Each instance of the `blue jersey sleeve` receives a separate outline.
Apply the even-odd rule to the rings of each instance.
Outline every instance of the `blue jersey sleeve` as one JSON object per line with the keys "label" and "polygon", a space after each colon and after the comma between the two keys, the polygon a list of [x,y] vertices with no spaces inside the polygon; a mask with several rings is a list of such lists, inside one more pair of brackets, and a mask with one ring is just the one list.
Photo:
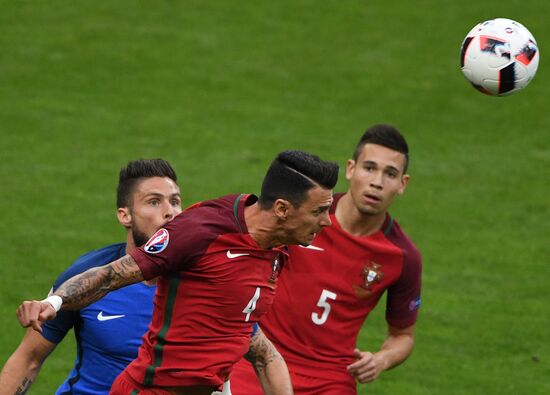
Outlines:
{"label": "blue jersey sleeve", "polygon": [[251,334],[251,338],[255,336],[258,332],[260,328],[257,322],[253,325],[253,329]]}
{"label": "blue jersey sleeve", "polygon": [[[125,249],[126,245],[123,243],[111,245],[102,249],[92,251],[80,257],[57,278],[53,286],[53,292],[64,282],[70,278],[87,270],[93,267],[101,266],[111,262],[125,255]],[[80,316],[78,311],[72,311],[60,310],[57,314],[55,319],[45,322],[42,327],[43,328],[42,335],[45,339],[53,343],[59,343],[71,329],[79,323]]]}
{"label": "blue jersey sleeve", "polygon": [[42,325],[42,336],[47,340],[51,342],[56,344],[60,342],[65,336],[73,327],[77,322],[79,317],[78,312],[72,311],[65,311],[61,310],[56,315],[55,319],[48,321]]}

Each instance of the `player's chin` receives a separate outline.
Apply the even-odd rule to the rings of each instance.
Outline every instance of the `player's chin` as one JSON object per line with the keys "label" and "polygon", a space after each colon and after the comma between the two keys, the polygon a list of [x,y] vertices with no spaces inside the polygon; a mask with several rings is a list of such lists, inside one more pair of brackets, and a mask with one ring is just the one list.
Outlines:
{"label": "player's chin", "polygon": [[381,205],[377,204],[378,205],[369,204],[365,204],[357,207],[359,211],[363,214],[370,215],[376,215],[383,211],[381,207]]}
{"label": "player's chin", "polygon": [[314,237],[315,239],[316,233],[312,233],[307,236],[306,236],[302,242],[300,242],[300,246],[301,245],[305,247],[306,247],[312,244]]}

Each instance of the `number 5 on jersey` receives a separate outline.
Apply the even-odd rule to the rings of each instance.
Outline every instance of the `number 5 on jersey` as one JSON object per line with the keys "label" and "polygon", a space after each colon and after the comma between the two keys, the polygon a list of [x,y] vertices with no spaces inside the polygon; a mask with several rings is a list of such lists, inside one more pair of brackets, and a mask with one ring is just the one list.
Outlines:
{"label": "number 5 on jersey", "polygon": [[248,322],[250,318],[251,313],[256,309],[256,303],[260,296],[260,287],[256,287],[256,290],[253,296],[250,300],[247,305],[242,312],[242,313],[246,314],[245,321],[246,322]]}
{"label": "number 5 on jersey", "polygon": [[317,306],[323,309],[323,311],[321,315],[315,312],[311,314],[312,321],[317,325],[323,325],[326,321],[331,310],[331,306],[326,299],[336,300],[337,295],[330,291],[323,289],[321,295],[317,304]]}

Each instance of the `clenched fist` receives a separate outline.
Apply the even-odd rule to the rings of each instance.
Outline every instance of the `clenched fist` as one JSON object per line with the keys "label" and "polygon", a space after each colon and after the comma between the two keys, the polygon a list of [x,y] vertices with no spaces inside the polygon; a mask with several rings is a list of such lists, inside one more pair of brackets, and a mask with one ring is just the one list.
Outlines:
{"label": "clenched fist", "polygon": [[43,322],[55,318],[56,314],[56,311],[52,304],[46,301],[38,301],[34,300],[32,301],[24,301],[18,308],[16,312],[17,317],[21,325],[26,328],[30,326],[35,330],[39,332],[43,332],[41,326]]}

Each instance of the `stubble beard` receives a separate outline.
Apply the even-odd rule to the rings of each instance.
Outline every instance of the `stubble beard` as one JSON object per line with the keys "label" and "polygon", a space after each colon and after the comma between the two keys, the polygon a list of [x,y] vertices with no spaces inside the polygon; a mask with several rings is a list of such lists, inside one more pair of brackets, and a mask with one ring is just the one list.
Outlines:
{"label": "stubble beard", "polygon": [[145,234],[135,227],[132,227],[132,236],[136,247],[140,247],[144,245],[150,239]]}

